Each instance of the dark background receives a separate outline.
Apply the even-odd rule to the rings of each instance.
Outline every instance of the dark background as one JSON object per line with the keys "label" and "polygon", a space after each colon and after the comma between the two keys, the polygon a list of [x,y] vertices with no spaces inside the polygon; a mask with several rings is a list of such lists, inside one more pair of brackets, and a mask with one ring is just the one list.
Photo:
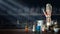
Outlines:
{"label": "dark background", "polygon": [[[59,25],[60,24],[60,0],[0,0],[0,28],[21,28],[25,26],[22,26],[24,23],[33,24],[33,22],[36,22],[36,20],[45,20],[45,16],[43,14],[42,10],[40,9],[45,8],[45,6],[47,3],[50,3],[52,5],[53,8],[53,11],[52,11],[52,20],[57,20]],[[17,20],[19,20],[19,24],[17,24]],[[22,24],[22,25],[21,25]]]}

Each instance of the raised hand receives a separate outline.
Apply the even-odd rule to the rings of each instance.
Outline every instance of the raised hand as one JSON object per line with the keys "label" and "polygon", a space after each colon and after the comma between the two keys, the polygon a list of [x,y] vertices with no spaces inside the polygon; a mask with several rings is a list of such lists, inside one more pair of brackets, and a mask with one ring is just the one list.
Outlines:
{"label": "raised hand", "polygon": [[43,12],[46,17],[46,11],[45,13],[44,9],[42,9]]}

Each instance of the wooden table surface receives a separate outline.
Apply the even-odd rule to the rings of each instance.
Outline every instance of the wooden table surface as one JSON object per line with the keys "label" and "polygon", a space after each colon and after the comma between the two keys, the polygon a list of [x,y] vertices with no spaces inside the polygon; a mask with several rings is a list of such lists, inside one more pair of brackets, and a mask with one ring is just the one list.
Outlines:
{"label": "wooden table surface", "polygon": [[[41,33],[35,32],[33,33],[32,31],[26,32],[22,30],[24,29],[0,29],[0,34],[39,34]],[[42,32],[41,34],[60,34],[60,33],[48,32]]]}

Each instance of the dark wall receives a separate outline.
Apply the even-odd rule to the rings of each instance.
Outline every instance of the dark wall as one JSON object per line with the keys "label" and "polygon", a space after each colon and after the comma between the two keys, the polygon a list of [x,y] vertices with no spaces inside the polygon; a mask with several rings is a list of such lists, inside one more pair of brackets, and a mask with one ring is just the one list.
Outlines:
{"label": "dark wall", "polygon": [[[57,20],[59,24],[60,20],[60,14],[59,16],[60,12],[60,6],[59,2],[60,4],[59,0],[58,1],[56,0],[57,1],[53,0],[48,0],[50,1],[42,0],[28,0],[30,1],[26,0],[0,0],[0,26],[4,26],[2,27],[0,27],[1,28],[6,28],[4,27],[9,28],[18,28],[22,25],[19,24],[24,23],[29,22],[27,23],[32,22],[33,22],[37,20],[45,20],[45,17],[41,9],[46,7],[44,6],[48,3],[50,3],[53,7],[53,11],[52,12],[53,16],[52,14],[52,20]],[[17,21],[18,19],[20,23],[18,24],[17,25]],[[30,14],[31,14],[31,15],[30,16]],[[33,14],[33,15],[32,16],[32,14]]]}

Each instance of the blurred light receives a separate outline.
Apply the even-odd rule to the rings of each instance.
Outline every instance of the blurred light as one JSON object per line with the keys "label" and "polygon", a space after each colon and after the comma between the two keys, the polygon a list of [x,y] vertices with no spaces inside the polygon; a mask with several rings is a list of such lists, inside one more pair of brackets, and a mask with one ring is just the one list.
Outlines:
{"label": "blurred light", "polygon": [[49,24],[51,23],[47,23],[47,26],[51,25]]}
{"label": "blurred light", "polygon": [[56,24],[57,24],[57,22],[53,23]]}

